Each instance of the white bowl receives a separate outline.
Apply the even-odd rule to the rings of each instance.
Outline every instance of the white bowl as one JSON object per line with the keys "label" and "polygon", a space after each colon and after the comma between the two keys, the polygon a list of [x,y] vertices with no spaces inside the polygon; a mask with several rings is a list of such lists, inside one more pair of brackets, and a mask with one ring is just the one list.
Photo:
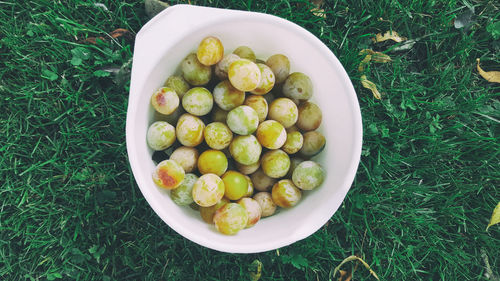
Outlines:
{"label": "white bowl", "polygon": [[[337,58],[319,39],[298,25],[278,17],[259,13],[183,5],[177,5],[166,9],[146,24],[136,36],[126,127],[126,136],[128,156],[135,179],[145,198],[160,218],[179,234],[192,241],[206,247],[220,251],[236,253],[256,253],[275,249],[291,244],[312,234],[328,221],[341,204],[352,183],[359,163],[362,141],[362,127],[360,109],[351,81]],[[177,206],[169,197],[168,193],[155,186],[151,176],[155,166],[151,158],[153,151],[146,145],[146,132],[153,119],[153,110],[150,104],[150,96],[157,89],[162,86],[167,77],[178,71],[180,62],[186,55],[195,50],[201,39],[209,35],[216,36],[223,42],[226,53],[241,45],[250,46],[261,59],[276,53],[283,53],[290,58],[292,71],[299,71],[307,74],[312,80],[314,87],[313,100],[321,107],[323,114],[322,130],[327,142],[324,151],[314,159],[328,171],[325,182],[315,190],[305,192],[302,200],[297,206],[286,210],[282,209],[278,214],[261,220],[254,227],[240,231],[236,236],[228,236],[218,233],[213,226],[205,223],[197,212],[188,207]]]}

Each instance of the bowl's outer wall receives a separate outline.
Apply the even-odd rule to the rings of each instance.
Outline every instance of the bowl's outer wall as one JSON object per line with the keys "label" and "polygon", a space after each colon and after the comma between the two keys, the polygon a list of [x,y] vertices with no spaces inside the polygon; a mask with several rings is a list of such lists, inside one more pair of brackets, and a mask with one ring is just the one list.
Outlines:
{"label": "bowl's outer wall", "polygon": [[[185,237],[203,246],[224,252],[243,253],[263,252],[285,246],[311,235],[327,222],[341,204],[353,181],[361,152],[362,128],[360,110],[356,95],[350,80],[339,61],[323,43],[306,30],[293,23],[274,16],[256,13],[182,5],[178,5],[167,9],[158,15],[144,27],[137,36],[133,62],[131,86],[127,118],[127,148],[130,162],[134,176],[145,198],[158,215],[172,228]],[[241,45],[251,46],[259,58],[265,59],[274,53],[282,53],[290,58],[292,71],[300,71],[310,76],[314,86],[314,100],[323,111],[323,122],[320,129],[325,135],[327,142],[324,152],[313,159],[323,166],[327,174],[325,182],[316,190],[304,192],[303,200],[296,207],[286,210],[282,209],[277,215],[262,220],[253,227],[240,232],[234,236],[226,236],[218,233],[213,226],[203,222],[197,212],[188,207],[178,207],[169,197],[168,192],[157,188],[150,177],[155,166],[151,158],[152,152],[146,144],[146,130],[153,120],[154,111],[149,103],[152,92],[162,86],[167,77],[178,72],[180,61],[189,53],[195,51],[200,40],[209,35],[220,37],[227,53]]]}

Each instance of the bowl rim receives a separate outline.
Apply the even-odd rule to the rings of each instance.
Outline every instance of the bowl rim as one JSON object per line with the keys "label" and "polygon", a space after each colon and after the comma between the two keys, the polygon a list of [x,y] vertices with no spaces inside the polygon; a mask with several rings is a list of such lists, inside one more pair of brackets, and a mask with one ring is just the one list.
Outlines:
{"label": "bowl rim", "polygon": [[[292,29],[307,40],[317,47],[317,51],[321,53],[339,72],[341,81],[346,89],[349,103],[353,110],[352,121],[355,127],[353,129],[355,142],[353,144],[354,152],[351,156],[351,160],[347,168],[348,172],[344,177],[341,185],[344,192],[340,193],[342,199],[338,205],[312,224],[295,232],[279,241],[274,240],[269,242],[265,241],[261,243],[249,245],[245,244],[227,247],[223,244],[205,239],[194,231],[187,228],[175,220],[161,215],[161,208],[144,189],[145,183],[139,172],[141,168],[136,156],[138,152],[135,142],[132,138],[135,126],[132,117],[136,115],[138,110],[134,97],[138,96],[144,86],[144,81],[133,84],[135,59],[132,68],[132,76],[126,122],[126,139],[128,160],[136,182],[147,202],[159,217],[171,228],[185,238],[205,247],[222,252],[235,253],[255,253],[273,250],[292,244],[313,234],[327,222],[336,212],[342,203],[354,180],[360,160],[363,138],[361,113],[357,96],[351,81],[340,61],[325,44],[310,32],[297,24],[282,18],[273,15],[255,12],[232,10],[180,4],[172,6],[164,10],[143,26],[139,32],[137,38],[150,31],[154,24],[176,12],[190,12],[196,9],[200,9],[205,13],[212,13],[216,16],[209,23],[214,24],[234,19],[234,16],[249,19],[253,21],[265,21]],[[156,68],[160,62],[152,63],[151,70]],[[175,46],[183,36],[173,43],[170,47]],[[134,51],[134,57],[138,49],[136,47]],[[164,52],[160,54],[160,58],[164,56]]]}

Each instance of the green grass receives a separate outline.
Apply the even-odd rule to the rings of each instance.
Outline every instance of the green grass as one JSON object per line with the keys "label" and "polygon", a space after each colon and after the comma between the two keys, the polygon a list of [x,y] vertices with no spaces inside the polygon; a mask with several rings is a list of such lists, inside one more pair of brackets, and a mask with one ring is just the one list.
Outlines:
{"label": "green grass", "polygon": [[[309,13],[310,4],[304,1],[191,1],[200,5],[266,12],[294,21],[318,36],[340,59],[353,81],[360,102],[364,127],[363,154],[356,179],[342,206],[326,225],[309,238],[277,251],[247,255],[232,255],[206,249],[181,237],[158,218],[141,195],[128,166],[125,144],[125,122],[129,82],[124,78],[133,52],[133,39],[106,40],[95,45],[81,43],[86,37],[101,36],[117,28],[126,28],[135,34],[147,20],[142,1],[102,0],[108,11],[92,5],[93,1],[3,0],[0,4],[0,278],[4,280],[199,280],[248,280],[247,266],[256,258],[263,263],[262,280],[336,280],[332,270],[346,257],[354,254],[362,256],[383,280],[488,280],[482,253],[486,254],[494,274],[500,276],[500,227],[495,226],[485,231],[491,212],[500,199],[499,150],[500,86],[481,79],[475,68],[475,59],[479,57],[487,70],[500,69],[499,45],[485,27],[500,19],[500,7],[496,1],[325,1],[326,20]],[[393,29],[410,39],[420,39],[409,51],[389,52],[393,63],[371,65],[366,74],[385,95],[380,101],[360,85],[357,67],[362,58],[357,53],[364,48],[386,51],[393,43],[372,44],[369,39],[376,33]],[[465,4],[475,6],[475,22],[468,32],[453,27],[453,19],[467,9]],[[355,274],[355,280],[375,280],[360,267]],[[116,71],[125,64],[119,76],[102,70],[109,69]]]}

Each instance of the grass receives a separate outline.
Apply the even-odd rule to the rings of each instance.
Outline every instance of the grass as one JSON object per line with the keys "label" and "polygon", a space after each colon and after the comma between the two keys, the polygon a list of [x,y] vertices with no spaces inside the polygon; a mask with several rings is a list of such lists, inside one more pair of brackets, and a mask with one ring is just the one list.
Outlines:
{"label": "grass", "polygon": [[[266,12],[294,21],[311,31],[330,47],[344,65],[356,88],[363,116],[364,130],[363,152],[357,176],[342,206],[326,225],[309,238],[277,251],[247,255],[232,255],[205,249],[181,237],[159,219],[141,195],[128,166],[124,136],[128,89],[126,74],[133,51],[133,40],[122,38],[110,40],[106,34],[117,28],[125,28],[135,34],[147,20],[142,1],[102,0],[107,10],[88,1],[25,1],[3,0],[0,6],[0,248],[0,280],[249,280],[247,268],[255,258],[263,263],[262,280],[337,280],[332,271],[345,257],[355,254],[363,257],[383,280],[488,280],[484,257],[488,258],[493,274],[500,276],[500,227],[495,226],[484,232],[490,216],[500,197],[499,151],[500,85],[487,82],[476,73],[475,59],[479,57],[487,70],[498,70],[500,59],[499,45],[485,27],[500,19],[499,5],[494,1],[325,1],[326,19],[314,16],[307,1],[191,1],[200,5]],[[388,30],[395,30],[410,39],[419,39],[410,50],[388,53],[393,63],[371,65],[366,74],[385,94],[381,100],[374,99],[370,92],[360,86],[357,68],[362,58],[357,54],[361,49],[390,50],[392,43],[372,44],[369,38]],[[474,22],[468,31],[453,27],[453,19],[467,10],[467,6],[474,6]],[[356,280],[374,280],[360,267],[354,275]],[[81,42],[87,37],[106,36],[95,45]]]}

